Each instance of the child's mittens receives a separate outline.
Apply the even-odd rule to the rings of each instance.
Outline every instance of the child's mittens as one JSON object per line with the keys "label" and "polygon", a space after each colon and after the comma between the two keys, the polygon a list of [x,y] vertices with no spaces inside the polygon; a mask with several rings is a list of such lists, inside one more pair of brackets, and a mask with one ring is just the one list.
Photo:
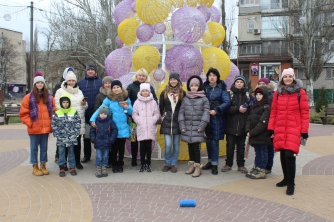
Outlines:
{"label": "child's mittens", "polygon": [[186,129],[183,129],[181,130],[183,134],[184,133],[186,132]]}

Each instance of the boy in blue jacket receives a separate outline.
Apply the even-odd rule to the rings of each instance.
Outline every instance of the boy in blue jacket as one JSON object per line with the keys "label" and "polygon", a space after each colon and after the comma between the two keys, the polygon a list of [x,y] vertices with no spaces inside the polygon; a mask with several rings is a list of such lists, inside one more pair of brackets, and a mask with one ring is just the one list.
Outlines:
{"label": "boy in blue jacket", "polygon": [[107,168],[109,157],[109,151],[112,147],[112,145],[116,139],[118,134],[118,130],[116,125],[110,116],[110,112],[107,106],[102,105],[99,109],[99,115],[95,122],[96,127],[91,126],[90,131],[90,138],[96,150],[96,158],[95,162],[96,170],[95,175],[99,178],[108,176],[106,168]]}

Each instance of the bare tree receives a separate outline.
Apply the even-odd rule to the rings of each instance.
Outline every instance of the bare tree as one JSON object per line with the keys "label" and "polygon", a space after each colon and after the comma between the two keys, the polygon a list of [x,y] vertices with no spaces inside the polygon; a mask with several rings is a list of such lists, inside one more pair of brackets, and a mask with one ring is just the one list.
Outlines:
{"label": "bare tree", "polygon": [[222,0],[221,11],[222,9],[222,26],[225,28],[226,34],[225,38],[222,44],[222,49],[228,54],[230,58],[234,58],[237,56],[235,50],[236,41],[235,38],[237,28],[235,26],[236,17],[235,11],[236,13],[236,6],[234,1],[230,1]]}

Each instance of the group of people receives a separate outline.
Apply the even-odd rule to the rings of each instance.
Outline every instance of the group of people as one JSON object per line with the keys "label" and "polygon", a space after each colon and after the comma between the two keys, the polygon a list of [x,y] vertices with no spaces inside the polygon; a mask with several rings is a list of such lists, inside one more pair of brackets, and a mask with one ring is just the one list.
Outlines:
{"label": "group of people", "polygon": [[[275,186],[288,186],[286,193],[291,196],[294,192],[294,183],[296,163],[296,156],[299,151],[300,141],[308,139],[309,110],[307,97],[300,80],[296,80],[293,69],[284,69],[276,91],[274,91],[275,85],[266,78],[261,78],[255,91],[255,96],[250,98],[244,76],[236,76],[230,90],[228,90],[217,69],[211,67],[206,74],[206,81],[195,75],[190,77],[186,83],[187,93],[183,89],[178,73],[170,73],[167,85],[157,99],[154,88],[149,84],[150,78],[146,69],[139,69],[133,77],[133,82],[125,90],[120,81],[108,76],[102,79],[98,77],[94,65],[87,65],[85,78],[78,82],[73,68],[66,68],[61,82],[54,91],[54,98],[48,91],[41,73],[36,73],[33,88],[23,99],[20,117],[23,123],[27,125],[31,143],[31,161],[34,175],[46,175],[50,173],[46,170],[48,134],[52,132],[57,139],[57,152],[56,157],[60,169],[59,176],[64,176],[69,167],[70,175],[77,175],[76,169],[83,169],[82,164],[91,160],[91,142],[96,150],[95,167],[95,177],[108,177],[107,168],[112,168],[112,173],[123,173],[125,142],[130,136],[130,122],[136,123],[136,141],[131,141],[132,167],[137,166],[138,150],[140,154],[140,172],[152,172],[151,165],[152,141],[156,139],[157,121],[161,122],[160,133],[164,135],[165,164],[161,171],[176,173],[181,140],[187,142],[189,155],[189,168],[185,173],[199,178],[203,170],[210,170],[213,175],[218,175],[219,155],[219,141],[226,137],[226,161],[220,172],[227,172],[232,170],[234,155],[236,151],[237,170],[252,179],[263,179],[272,171],[274,152],[279,150],[284,179]],[[249,172],[245,167],[245,144],[247,136],[249,144],[254,147],[256,155],[253,168]],[[201,142],[206,142],[208,161],[203,167],[201,159]],[[81,147],[81,136],[84,136],[84,157],[80,161]],[[40,149],[40,167],[38,163],[38,145]]]}

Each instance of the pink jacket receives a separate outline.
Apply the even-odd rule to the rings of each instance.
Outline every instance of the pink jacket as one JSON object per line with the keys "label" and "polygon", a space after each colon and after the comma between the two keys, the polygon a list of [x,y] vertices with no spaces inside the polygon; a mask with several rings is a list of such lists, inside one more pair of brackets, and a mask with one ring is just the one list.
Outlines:
{"label": "pink jacket", "polygon": [[153,96],[151,92],[149,97],[145,97],[141,96],[138,92],[137,99],[135,102],[133,107],[133,111],[132,115],[133,119],[137,125],[136,131],[137,133],[137,141],[150,140],[155,140],[156,138],[156,131],[157,127],[156,123],[159,118],[160,118],[160,114],[157,103],[153,98]]}

